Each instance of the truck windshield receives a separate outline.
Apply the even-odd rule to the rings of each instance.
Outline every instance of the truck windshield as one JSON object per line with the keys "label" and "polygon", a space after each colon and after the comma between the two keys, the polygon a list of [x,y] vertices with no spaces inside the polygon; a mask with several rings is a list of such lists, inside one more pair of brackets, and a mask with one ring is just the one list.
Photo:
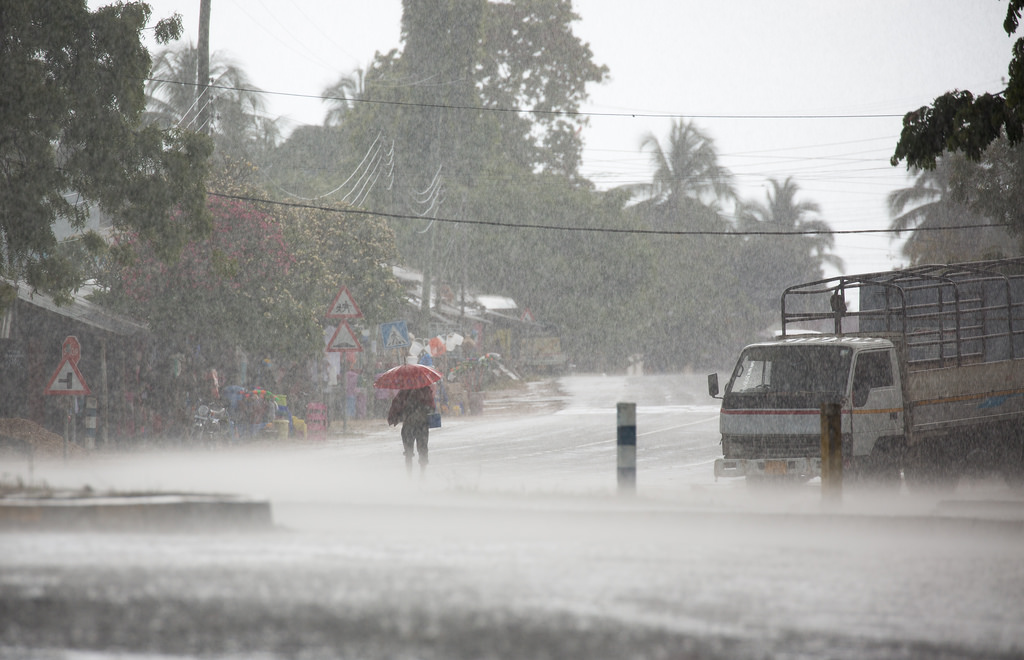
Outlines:
{"label": "truck windshield", "polygon": [[842,395],[845,390],[851,365],[852,349],[841,346],[819,346],[804,344],[761,346],[749,347],[742,353],[726,390],[726,394],[772,393],[777,394],[803,394],[818,393]]}

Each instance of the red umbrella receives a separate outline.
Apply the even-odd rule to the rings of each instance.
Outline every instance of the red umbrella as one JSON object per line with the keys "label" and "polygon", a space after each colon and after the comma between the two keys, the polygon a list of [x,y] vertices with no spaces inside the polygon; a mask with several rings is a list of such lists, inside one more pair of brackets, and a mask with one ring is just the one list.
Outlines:
{"label": "red umbrella", "polygon": [[405,390],[417,389],[431,384],[440,381],[442,376],[438,371],[425,365],[417,364],[403,364],[388,370],[376,378],[374,382],[374,387],[380,389]]}

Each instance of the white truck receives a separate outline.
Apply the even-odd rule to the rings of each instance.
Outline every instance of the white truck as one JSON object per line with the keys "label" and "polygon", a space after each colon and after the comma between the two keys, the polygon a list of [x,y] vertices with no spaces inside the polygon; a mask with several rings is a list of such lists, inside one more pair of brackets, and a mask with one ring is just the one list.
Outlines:
{"label": "white truck", "polygon": [[[844,478],[896,485],[902,476],[910,486],[952,487],[962,475],[1000,473],[1013,483],[1024,483],[1024,258],[914,267],[903,270],[837,277],[791,286],[782,294],[782,328],[779,338],[745,347],[721,396],[720,430],[723,456],[715,461],[714,477],[745,477],[749,480],[808,479],[821,475],[821,404],[840,403]],[[718,376],[709,375],[709,394],[719,397]]]}

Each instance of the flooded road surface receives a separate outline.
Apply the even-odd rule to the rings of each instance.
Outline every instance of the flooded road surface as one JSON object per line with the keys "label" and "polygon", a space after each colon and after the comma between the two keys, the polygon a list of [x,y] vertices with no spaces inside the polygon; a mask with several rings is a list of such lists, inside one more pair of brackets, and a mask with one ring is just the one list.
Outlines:
{"label": "flooded road surface", "polygon": [[[56,486],[226,492],[268,498],[276,527],[247,533],[0,532],[0,658],[1020,658],[1024,652],[1024,511],[1021,496],[998,483],[975,482],[942,496],[847,491],[840,507],[824,506],[816,483],[780,490],[752,489],[737,481],[713,481],[711,463],[718,454],[716,403],[706,397],[702,376],[592,377],[562,378],[559,392],[509,397],[483,417],[449,418],[431,436],[431,463],[425,474],[406,475],[397,429],[374,424],[325,442],[189,453],[146,451],[37,465],[35,477]],[[636,402],[638,413],[637,492],[618,493],[615,468],[615,405],[619,401]]]}

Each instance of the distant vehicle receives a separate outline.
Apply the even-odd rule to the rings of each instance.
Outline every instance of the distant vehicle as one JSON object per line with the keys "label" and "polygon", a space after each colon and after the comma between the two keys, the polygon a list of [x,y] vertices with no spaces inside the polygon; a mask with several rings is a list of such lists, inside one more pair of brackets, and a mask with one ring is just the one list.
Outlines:
{"label": "distant vehicle", "polygon": [[[782,331],[777,340],[754,344],[743,349],[722,395],[720,422],[723,457],[715,461],[714,476],[762,479],[808,479],[821,475],[821,404],[840,403],[844,476],[890,484],[899,483],[901,472],[909,485],[953,486],[962,475],[1000,473],[1016,484],[1024,483],[1024,258],[995,261],[915,267],[903,270],[831,278],[790,287],[782,294]],[[709,375],[709,394],[718,397],[718,376]],[[848,310],[846,300],[859,297],[859,311]],[[832,326],[827,334],[800,332],[823,329]]]}
{"label": "distant vehicle", "polygon": [[532,332],[526,334],[520,339],[517,366],[521,369],[528,372],[562,373],[566,368],[568,361],[567,357],[562,348],[560,337],[556,328],[549,324],[543,324]]}

